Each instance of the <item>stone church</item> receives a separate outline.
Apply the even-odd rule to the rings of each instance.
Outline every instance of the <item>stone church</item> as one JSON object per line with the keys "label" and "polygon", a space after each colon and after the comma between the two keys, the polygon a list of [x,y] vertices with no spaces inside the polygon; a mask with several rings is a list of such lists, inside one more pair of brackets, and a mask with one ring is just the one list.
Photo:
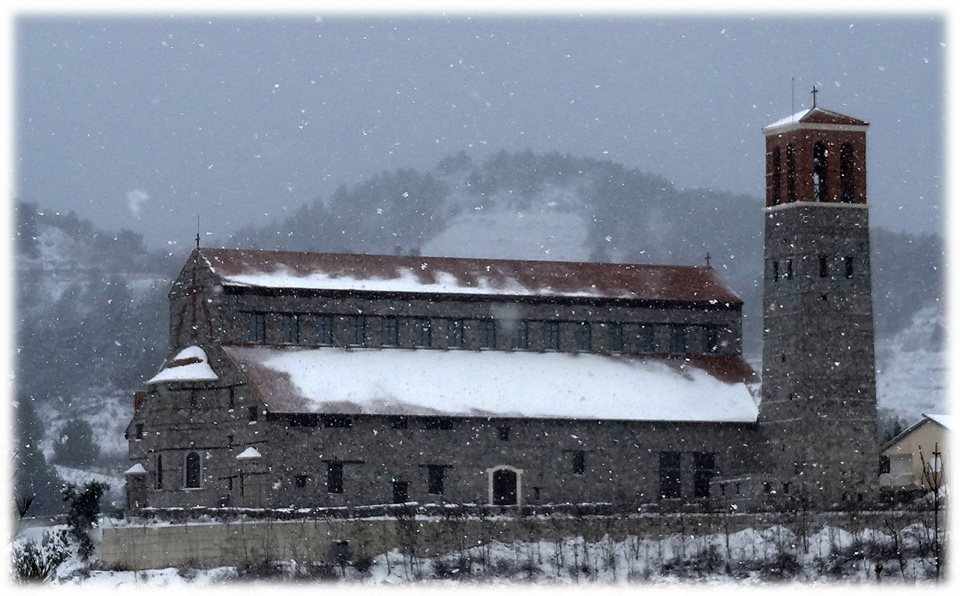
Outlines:
{"label": "stone church", "polygon": [[875,487],[878,460],[866,173],[866,122],[816,107],[767,126],[762,375],[757,375],[741,356],[742,301],[711,267],[447,258],[196,248],[170,290],[169,356],[135,398],[127,435],[131,465],[126,474],[129,509],[191,507],[309,508],[404,503],[466,503],[504,506],[602,502],[627,511],[650,506],[740,504],[746,509],[804,497],[825,508],[868,499]]}

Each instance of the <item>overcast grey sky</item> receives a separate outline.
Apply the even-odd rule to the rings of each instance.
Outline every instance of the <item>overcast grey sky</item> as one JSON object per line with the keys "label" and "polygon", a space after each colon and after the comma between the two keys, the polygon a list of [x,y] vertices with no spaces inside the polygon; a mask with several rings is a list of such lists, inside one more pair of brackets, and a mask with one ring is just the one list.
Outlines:
{"label": "overcast grey sky", "polygon": [[797,109],[808,102],[811,82],[823,84],[818,103],[871,121],[869,188],[874,223],[895,229],[939,232],[943,208],[944,28],[939,18],[784,18],[691,18],[630,15],[609,17],[443,18],[316,18],[312,17],[20,18],[17,27],[17,195],[51,208],[74,210],[108,228],[126,227],[143,233],[150,243],[191,242],[197,212],[214,240],[253,220],[276,217],[311,199],[385,169],[432,166],[443,156],[465,149],[477,159],[498,149],[570,152],[584,157],[605,158],[665,176],[681,187],[704,187],[760,195],[763,186],[761,126],[790,113],[790,77],[797,77]]}

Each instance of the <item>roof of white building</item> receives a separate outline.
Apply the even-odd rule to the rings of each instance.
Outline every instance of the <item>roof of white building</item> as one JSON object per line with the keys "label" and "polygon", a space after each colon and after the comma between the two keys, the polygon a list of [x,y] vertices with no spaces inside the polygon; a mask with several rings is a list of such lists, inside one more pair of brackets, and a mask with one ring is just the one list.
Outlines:
{"label": "roof of white building", "polygon": [[477,416],[708,422],[754,422],[757,418],[753,370],[739,357],[703,357],[693,360],[642,358],[593,354],[411,349],[351,349],[335,348],[293,349],[227,346],[224,351],[242,368],[271,412],[304,413]]}

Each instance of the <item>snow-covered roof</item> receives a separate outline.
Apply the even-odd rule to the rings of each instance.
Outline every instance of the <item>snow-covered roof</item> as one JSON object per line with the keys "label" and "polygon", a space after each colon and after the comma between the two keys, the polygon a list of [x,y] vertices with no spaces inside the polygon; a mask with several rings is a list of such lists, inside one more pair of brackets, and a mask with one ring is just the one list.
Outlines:
{"label": "snow-covered roof", "polygon": [[154,384],[164,382],[200,381],[216,381],[218,377],[209,364],[206,353],[199,346],[190,346],[182,350],[153,377],[146,384]]}
{"label": "snow-covered roof", "polygon": [[949,430],[951,427],[951,417],[946,414],[939,414],[923,413],[924,417],[935,422],[940,425]]}
{"label": "snow-covered roof", "polygon": [[261,458],[261,454],[258,450],[251,446],[247,448],[237,456],[236,455],[236,459],[241,460],[254,459]]}
{"label": "snow-covered roof", "polygon": [[339,290],[372,292],[604,298],[740,304],[741,300],[711,268],[656,265],[514,260],[295,252],[205,248],[199,252],[209,269],[225,286],[246,286],[276,289]]}
{"label": "snow-covered roof", "polygon": [[831,124],[847,126],[864,127],[868,126],[868,122],[836,112],[819,107],[805,109],[767,125],[763,130],[767,134],[782,132],[802,124]]}
{"label": "snow-covered roof", "polygon": [[137,463],[124,472],[125,475],[142,475],[147,473],[144,467],[141,463]]}
{"label": "snow-covered roof", "polygon": [[594,354],[410,349],[286,349],[226,346],[225,352],[238,363],[271,412],[526,417],[668,421],[755,422],[758,413],[752,390],[753,372],[740,357],[703,357],[696,361],[645,359]]}

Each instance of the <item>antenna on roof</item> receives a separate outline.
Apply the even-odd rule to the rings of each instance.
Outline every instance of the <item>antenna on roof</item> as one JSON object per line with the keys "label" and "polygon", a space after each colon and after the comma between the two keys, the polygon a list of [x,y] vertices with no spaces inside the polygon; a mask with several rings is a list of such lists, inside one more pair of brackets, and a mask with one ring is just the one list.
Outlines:
{"label": "antenna on roof", "polygon": [[705,256],[706,269],[707,268],[711,268],[711,257],[709,252],[707,252]]}
{"label": "antenna on roof", "polygon": [[195,239],[196,250],[197,248],[199,251],[200,245],[200,217],[198,213],[197,218],[197,231]]}

